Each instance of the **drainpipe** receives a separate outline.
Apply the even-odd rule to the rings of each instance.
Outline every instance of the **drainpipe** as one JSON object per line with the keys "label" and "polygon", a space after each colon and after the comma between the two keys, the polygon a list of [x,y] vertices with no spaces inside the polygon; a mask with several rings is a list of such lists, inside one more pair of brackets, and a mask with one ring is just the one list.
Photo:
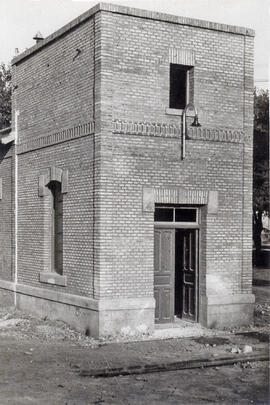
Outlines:
{"label": "drainpipe", "polygon": [[15,139],[14,143],[15,147],[14,155],[15,167],[15,174],[14,172],[15,182],[15,261],[14,288],[14,304],[16,308],[17,300],[16,289],[17,285],[18,275],[18,225],[18,157],[17,153],[18,137],[18,120],[19,112],[16,108],[16,100],[15,102]]}

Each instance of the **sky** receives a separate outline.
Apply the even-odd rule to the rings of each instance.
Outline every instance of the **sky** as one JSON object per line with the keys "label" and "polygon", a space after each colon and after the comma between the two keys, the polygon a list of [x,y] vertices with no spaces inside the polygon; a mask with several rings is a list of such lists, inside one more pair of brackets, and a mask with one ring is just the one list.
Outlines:
{"label": "sky", "polygon": [[[168,13],[172,14],[252,28],[256,31],[255,44],[255,85],[259,88],[268,88],[269,73],[270,27],[270,0],[111,0],[106,2]],[[33,37],[38,30],[46,37],[99,2],[98,0],[0,0],[0,62],[8,63],[15,54],[15,47],[21,52],[35,44]]]}

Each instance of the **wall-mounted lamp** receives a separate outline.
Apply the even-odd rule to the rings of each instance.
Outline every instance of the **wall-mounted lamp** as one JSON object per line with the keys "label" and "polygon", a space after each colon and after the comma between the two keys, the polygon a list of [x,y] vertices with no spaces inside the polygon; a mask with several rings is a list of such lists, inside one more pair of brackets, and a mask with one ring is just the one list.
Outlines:
{"label": "wall-mounted lamp", "polygon": [[186,138],[186,114],[189,109],[193,109],[195,113],[194,120],[191,126],[195,127],[199,127],[202,125],[199,123],[197,110],[193,103],[189,103],[185,108],[183,112],[182,119],[182,129],[183,127],[182,134],[182,159],[186,158],[185,157],[186,151],[186,144],[185,146]]}

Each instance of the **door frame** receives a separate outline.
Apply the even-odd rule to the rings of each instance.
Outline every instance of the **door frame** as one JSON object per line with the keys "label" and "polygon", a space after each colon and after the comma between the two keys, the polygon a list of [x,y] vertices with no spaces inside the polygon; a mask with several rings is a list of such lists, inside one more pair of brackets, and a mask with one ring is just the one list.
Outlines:
{"label": "door frame", "polygon": [[[175,313],[175,302],[174,304],[175,298],[175,230],[178,229],[192,229],[190,230],[196,229],[198,230],[196,240],[196,247],[197,245],[196,253],[196,257],[197,269],[195,277],[195,286],[196,291],[195,296],[195,320],[188,320],[188,322],[192,322],[197,323],[200,321],[199,316],[200,312],[199,307],[199,300],[200,286],[199,279],[200,281],[201,249],[201,233],[200,218],[201,214],[200,211],[200,207],[197,206],[198,212],[198,218],[199,218],[198,222],[193,224],[191,223],[184,223],[158,222],[154,222],[154,231],[160,229],[174,229],[174,237],[173,260],[173,264],[174,262],[173,268],[172,281],[173,285],[172,292],[172,301],[171,305],[172,317],[174,317]],[[153,291],[155,286],[153,285]],[[178,206],[181,207],[181,205]]]}

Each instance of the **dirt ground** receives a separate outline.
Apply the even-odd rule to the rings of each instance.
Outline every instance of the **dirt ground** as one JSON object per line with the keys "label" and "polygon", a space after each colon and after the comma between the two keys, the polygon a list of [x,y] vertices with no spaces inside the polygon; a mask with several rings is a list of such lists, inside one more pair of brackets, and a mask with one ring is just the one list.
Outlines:
{"label": "dirt ground", "polygon": [[[218,404],[268,404],[268,392],[267,387],[268,375],[266,363],[262,362],[231,366],[149,374],[145,375],[94,379],[94,378],[79,377],[72,366],[77,358],[77,348],[63,346],[50,347],[46,344],[43,348],[39,345],[17,345],[15,341],[2,341],[0,346],[2,369],[1,373],[0,396],[2,405],[11,404],[66,404],[71,405],[106,404],[181,404],[185,405]],[[40,352],[38,356],[31,354],[31,350]],[[48,356],[44,357],[44,353],[50,349]]]}
{"label": "dirt ground", "polygon": [[74,331],[61,322],[52,322],[47,319],[39,319],[9,308],[2,308],[0,312],[0,405],[39,404],[53,405],[62,404],[74,405],[103,404],[175,404],[190,405],[213,404],[254,404],[258,405],[269,404],[269,377],[268,362],[256,362],[217,367],[107,378],[81,377],[78,372],[83,363],[93,367],[111,365],[129,358],[134,362],[148,361],[166,358],[172,360],[202,352],[209,357],[228,352],[235,348],[242,348],[244,344],[250,345],[256,353],[255,346],[267,345],[270,319],[270,306],[269,287],[266,283],[270,270],[255,268],[254,278],[259,281],[254,287],[257,299],[255,311],[255,325],[249,327],[226,332],[225,338],[220,337],[220,331],[216,335],[192,338],[170,339],[162,341],[147,341],[142,344],[137,342],[114,343],[98,341]]}
{"label": "dirt ground", "polygon": [[230,366],[148,374],[144,375],[122,376],[110,378],[98,378],[80,377],[77,372],[78,365],[83,357],[87,357],[87,348],[65,342],[54,342],[28,341],[6,336],[1,338],[0,344],[1,364],[0,387],[0,401],[1,405],[12,404],[53,404],[83,405],[94,404],[179,404],[187,405],[214,404],[268,404],[269,395],[268,388],[269,375],[266,362],[247,363]]}
{"label": "dirt ground", "polygon": [[[161,342],[145,342],[144,350],[138,342],[111,344],[102,343],[73,331],[61,322],[51,322],[45,319],[38,319],[9,309],[0,314],[0,404],[50,404],[86,405],[91,404],[181,404],[185,405],[216,404],[268,404],[269,395],[268,386],[269,378],[267,362],[247,363],[231,366],[199,369],[108,378],[97,378],[81,377],[78,372],[81,365],[87,362],[96,365],[92,354],[102,350],[101,366],[111,365],[113,354],[121,359],[128,353],[130,358],[136,358],[136,349],[140,349],[146,359],[154,358],[159,350],[163,351],[166,344],[166,356],[173,356],[177,352],[181,354],[204,350],[210,355],[222,349],[228,350],[236,345],[240,347],[243,337],[234,334],[231,339],[240,339],[233,344],[225,339],[219,347],[215,347],[220,337],[171,339]],[[246,331],[265,336],[270,315],[270,309],[264,304],[258,304],[256,322],[264,326],[248,328]],[[247,342],[252,346],[255,341],[251,339]],[[239,329],[236,333],[243,333]]]}

